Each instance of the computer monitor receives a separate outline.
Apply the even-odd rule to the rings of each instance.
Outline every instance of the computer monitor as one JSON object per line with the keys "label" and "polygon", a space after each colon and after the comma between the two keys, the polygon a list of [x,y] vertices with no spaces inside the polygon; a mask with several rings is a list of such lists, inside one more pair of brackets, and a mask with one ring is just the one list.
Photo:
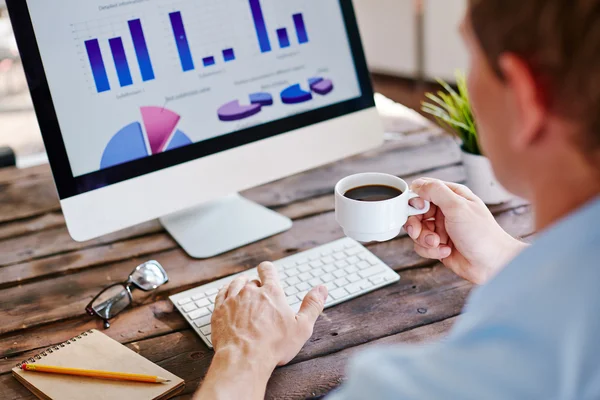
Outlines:
{"label": "computer monitor", "polygon": [[157,218],[192,257],[206,258],[289,229],[292,221],[238,196],[237,192],[337,160],[380,145],[383,136],[352,4],[349,0],[178,0],[60,0],[6,0],[68,229],[74,240],[83,241]]}

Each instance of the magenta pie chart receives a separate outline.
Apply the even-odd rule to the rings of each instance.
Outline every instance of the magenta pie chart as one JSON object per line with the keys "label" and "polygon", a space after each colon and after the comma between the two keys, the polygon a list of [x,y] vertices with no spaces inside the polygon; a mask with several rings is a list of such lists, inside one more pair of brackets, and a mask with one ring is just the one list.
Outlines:
{"label": "magenta pie chart", "polygon": [[186,134],[176,128],[181,118],[178,114],[162,107],[150,107],[141,107],[141,122],[132,122],[121,129],[111,138],[104,151],[101,159],[100,170],[125,163],[192,144],[193,143]]}

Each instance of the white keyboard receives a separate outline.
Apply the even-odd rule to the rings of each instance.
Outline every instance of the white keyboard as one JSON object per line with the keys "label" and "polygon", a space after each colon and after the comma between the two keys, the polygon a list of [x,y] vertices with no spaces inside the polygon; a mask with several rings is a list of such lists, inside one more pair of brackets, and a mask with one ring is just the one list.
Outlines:
{"label": "white keyboard", "polygon": [[[315,286],[324,285],[329,289],[329,295],[324,307],[330,307],[398,281],[400,276],[360,244],[352,239],[346,238],[273,262],[278,268],[281,284],[287,297],[288,304],[297,312],[305,295]],[[257,269],[253,269],[221,279],[172,296],[170,299],[208,346],[212,348],[210,323],[218,289],[240,275],[245,275],[251,279],[257,277]]]}

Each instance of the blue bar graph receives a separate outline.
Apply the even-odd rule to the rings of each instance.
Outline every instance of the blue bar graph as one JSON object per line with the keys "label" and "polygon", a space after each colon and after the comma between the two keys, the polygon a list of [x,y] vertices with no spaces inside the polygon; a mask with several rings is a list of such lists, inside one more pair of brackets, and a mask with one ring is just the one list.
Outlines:
{"label": "blue bar graph", "polygon": [[149,53],[143,30],[140,19],[138,19],[128,21],[129,27],[141,74],[143,82],[155,79],[155,76]]}
{"label": "blue bar graph", "polygon": [[98,40],[94,39],[92,40],[85,41],[85,45],[90,63],[91,68],[96,87],[98,93],[104,92],[110,90],[110,85],[101,52]]}
{"label": "blue bar graph", "polygon": [[269,52],[271,51],[271,46],[267,30],[265,21],[260,2],[260,0],[249,0],[252,14],[255,26],[260,47],[262,53]]}
{"label": "blue bar graph", "polygon": [[232,61],[236,59],[235,54],[233,48],[228,48],[230,49],[224,49],[222,52],[225,63],[226,62]]}
{"label": "blue bar graph", "polygon": [[215,65],[215,58],[212,56],[207,57],[203,58],[203,65],[206,66],[210,66]]}
{"label": "blue bar graph", "polygon": [[278,37],[280,48],[286,48],[290,46],[290,42],[286,28],[281,28],[276,31]]}
{"label": "blue bar graph", "polygon": [[310,41],[309,40],[306,28],[303,17],[304,16],[300,13],[293,15],[293,18],[295,25],[297,33],[298,40],[300,44],[306,43]]}
{"label": "blue bar graph", "polygon": [[121,37],[109,39],[109,43],[113,57],[120,85],[122,87],[128,86],[133,84],[131,73],[127,60],[125,51]]}
{"label": "blue bar graph", "polygon": [[169,14],[174,35],[183,71],[187,71],[195,69],[191,52],[186,33],[181,14],[180,12],[174,12]]}

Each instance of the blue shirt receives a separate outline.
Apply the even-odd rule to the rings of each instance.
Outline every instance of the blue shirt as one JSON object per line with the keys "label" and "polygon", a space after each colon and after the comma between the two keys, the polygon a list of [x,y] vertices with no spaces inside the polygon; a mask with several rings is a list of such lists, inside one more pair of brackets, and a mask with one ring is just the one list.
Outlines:
{"label": "blue shirt", "polygon": [[376,347],[356,357],[349,366],[347,382],[329,400],[388,399],[600,399],[600,197],[542,233],[533,245],[518,256],[488,283],[473,292],[462,315],[447,338],[438,343],[416,347]]}

